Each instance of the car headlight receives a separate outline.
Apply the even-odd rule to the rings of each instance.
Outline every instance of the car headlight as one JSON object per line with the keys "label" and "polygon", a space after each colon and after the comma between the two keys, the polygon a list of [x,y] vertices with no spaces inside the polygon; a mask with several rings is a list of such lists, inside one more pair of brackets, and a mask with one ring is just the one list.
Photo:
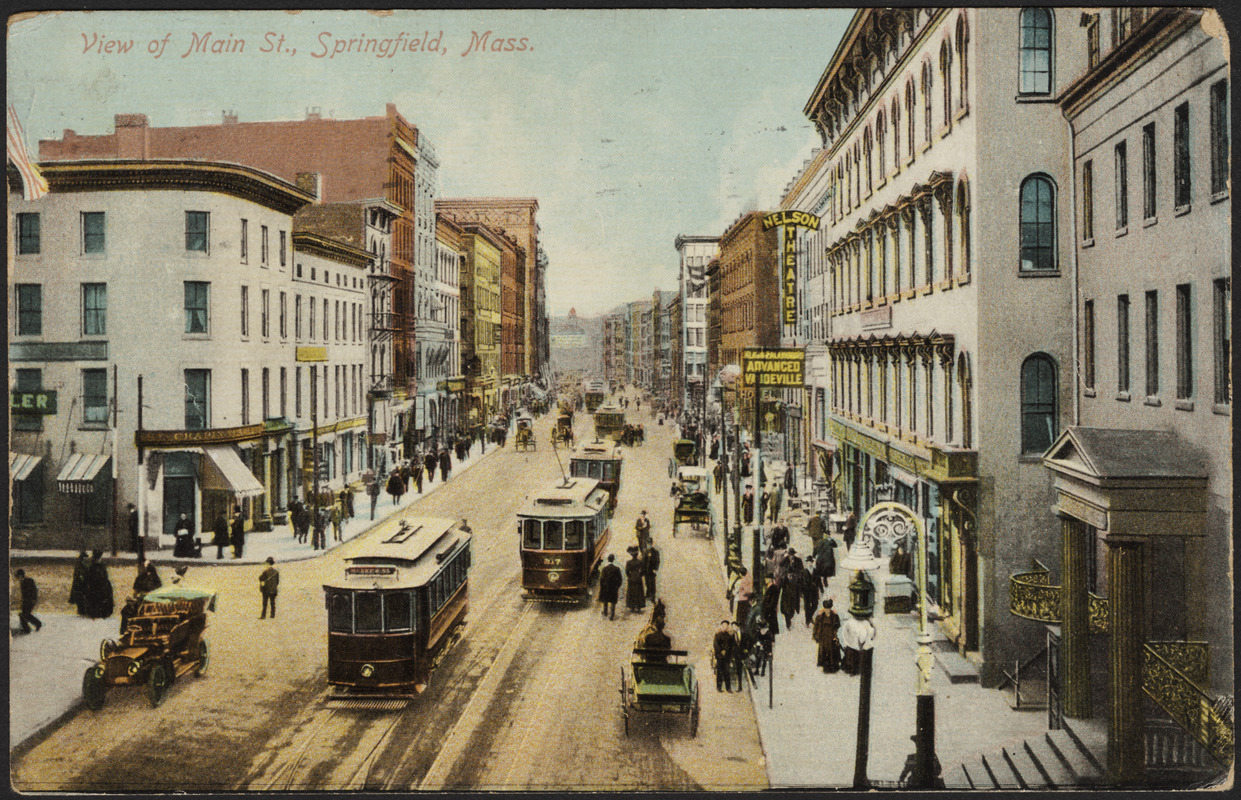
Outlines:
{"label": "car headlight", "polygon": [[137,674],[140,668],[140,667],[137,661],[131,661],[127,668],[127,672],[129,676],[133,676]]}
{"label": "car headlight", "polygon": [[375,669],[373,665],[369,664],[364,664],[361,668],[360,673],[363,678],[369,678],[373,676]]}

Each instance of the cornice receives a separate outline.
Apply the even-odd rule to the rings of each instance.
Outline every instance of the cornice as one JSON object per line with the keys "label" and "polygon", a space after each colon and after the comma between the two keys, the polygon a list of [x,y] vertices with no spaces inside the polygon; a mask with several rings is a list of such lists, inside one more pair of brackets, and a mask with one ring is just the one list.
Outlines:
{"label": "cornice", "polygon": [[306,231],[293,232],[292,239],[295,251],[310,253],[350,266],[363,267],[369,263],[372,257],[367,251],[322,235]]}

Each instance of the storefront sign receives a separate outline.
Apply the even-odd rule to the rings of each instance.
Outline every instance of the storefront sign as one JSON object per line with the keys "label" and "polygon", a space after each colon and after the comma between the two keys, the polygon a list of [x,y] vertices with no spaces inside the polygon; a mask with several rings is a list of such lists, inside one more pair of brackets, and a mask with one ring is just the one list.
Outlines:
{"label": "storefront sign", "polygon": [[779,226],[783,228],[783,241],[780,271],[783,294],[781,309],[781,317],[784,325],[795,325],[797,321],[797,277],[796,236],[798,227],[803,227],[813,231],[818,230],[820,218],[812,214],[799,211],[781,211],[765,215],[763,219],[764,231]]}
{"label": "storefront sign", "polygon": [[11,404],[10,409],[12,414],[27,415],[55,415],[57,411],[57,390],[41,390],[40,391],[30,392],[15,391],[11,392]]}
{"label": "storefront sign", "polygon": [[144,430],[135,432],[135,444],[140,447],[163,447],[176,445],[233,443],[258,438],[264,433],[264,424],[258,424],[231,428],[184,431],[176,430]]}
{"label": "storefront sign", "polygon": [[750,387],[802,387],[804,383],[805,354],[803,348],[745,348],[743,354],[743,373],[744,385]]}
{"label": "storefront sign", "polygon": [[439,381],[437,385],[437,391],[441,391],[455,393],[459,393],[465,390],[465,378],[456,378]]}
{"label": "storefront sign", "polygon": [[811,230],[818,230],[820,223],[820,218],[810,213],[799,211],[780,211],[766,214],[763,219],[763,229],[767,230],[779,226],[794,227],[798,226],[805,227]]}
{"label": "storefront sign", "polygon": [[296,349],[296,356],[295,358],[297,362],[324,362],[328,360],[327,356],[326,347],[318,346],[298,346]]}

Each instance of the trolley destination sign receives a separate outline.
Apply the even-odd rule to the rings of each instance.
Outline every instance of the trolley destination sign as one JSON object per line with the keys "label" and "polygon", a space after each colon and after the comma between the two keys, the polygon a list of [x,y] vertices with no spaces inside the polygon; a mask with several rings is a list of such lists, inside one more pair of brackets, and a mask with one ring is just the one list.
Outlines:
{"label": "trolley destination sign", "polygon": [[805,353],[803,348],[745,348],[743,354],[743,379],[746,386],[759,388],[770,387],[799,388],[804,385],[804,375]]}

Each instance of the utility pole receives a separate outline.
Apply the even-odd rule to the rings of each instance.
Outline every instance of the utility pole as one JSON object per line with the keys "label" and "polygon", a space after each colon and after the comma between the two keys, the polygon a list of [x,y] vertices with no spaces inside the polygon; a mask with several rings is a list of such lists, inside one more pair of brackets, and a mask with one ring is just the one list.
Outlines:
{"label": "utility pole", "polygon": [[146,505],[145,501],[147,480],[143,467],[145,462],[144,453],[144,448],[141,443],[143,427],[143,377],[140,373],[137,377],[137,434],[138,494],[139,526],[137,556],[137,562],[140,566],[145,557],[146,515]]}
{"label": "utility pole", "polygon": [[112,417],[111,458],[112,482],[111,492],[112,516],[111,524],[112,542],[112,556],[117,557],[119,536],[118,532],[119,520],[118,495],[118,468],[117,464],[118,448],[118,367],[115,363],[113,369]]}
{"label": "utility pole", "polygon": [[311,368],[310,395],[312,434],[312,470],[313,474],[312,483],[312,549],[317,548],[317,541],[314,529],[319,523],[319,497],[320,493],[319,474],[320,457],[318,439],[317,386],[318,382],[317,369]]}

